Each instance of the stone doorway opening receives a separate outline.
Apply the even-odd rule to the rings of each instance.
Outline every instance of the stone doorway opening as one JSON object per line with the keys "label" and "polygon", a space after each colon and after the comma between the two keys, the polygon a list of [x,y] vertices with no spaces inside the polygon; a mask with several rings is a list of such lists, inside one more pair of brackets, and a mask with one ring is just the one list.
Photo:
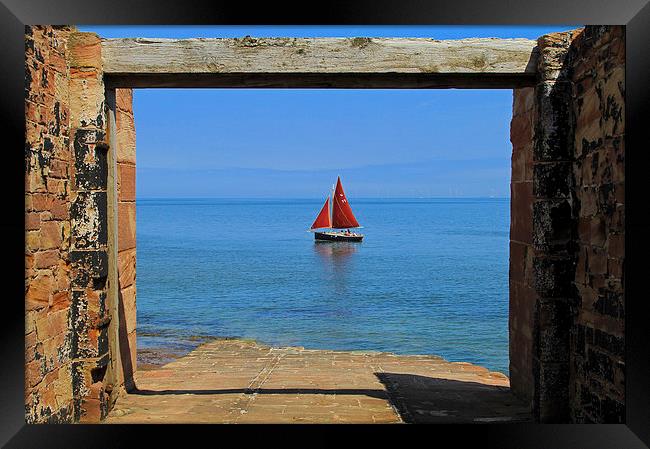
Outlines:
{"label": "stone doorway opening", "polygon": [[[441,355],[450,360],[466,362],[472,361],[474,365],[459,363],[458,364],[446,363],[436,357],[423,357],[417,361],[412,357],[397,358],[387,355],[383,358],[377,356],[371,365],[368,361],[369,355],[360,357],[359,354],[348,354],[345,350],[342,354],[337,354],[331,350],[346,348],[344,344],[337,345],[337,341],[330,344],[311,345],[311,348],[325,349],[328,351],[321,351],[320,355],[324,360],[333,365],[331,369],[327,370],[323,370],[317,362],[319,356],[319,352],[301,351],[294,348],[293,352],[288,352],[287,357],[284,356],[277,360],[271,356],[273,351],[267,354],[268,349],[263,344],[256,347],[238,347],[236,341],[231,342],[222,342],[221,345],[213,345],[213,351],[209,351],[202,349],[195,354],[200,354],[207,359],[218,353],[217,348],[220,348],[223,354],[230,354],[231,358],[223,361],[227,365],[233,362],[240,369],[256,370],[244,381],[236,386],[239,388],[230,388],[231,392],[229,397],[224,393],[220,396],[220,400],[227,409],[228,413],[224,412],[222,419],[227,420],[229,414],[236,417],[240,416],[230,408],[247,406],[249,408],[243,410],[247,412],[245,417],[239,417],[238,422],[249,422],[254,419],[258,419],[261,411],[258,411],[262,406],[258,400],[252,401],[233,400],[235,396],[244,394],[249,384],[256,384],[252,379],[257,377],[259,385],[250,388],[251,394],[264,395],[266,401],[276,400],[272,406],[269,402],[268,407],[273,407],[280,408],[286,405],[287,401],[295,401],[297,396],[313,395],[312,402],[319,398],[321,402],[320,408],[323,409],[328,401],[323,399],[323,395],[327,396],[346,395],[348,402],[364,398],[363,390],[368,390],[373,392],[372,394],[378,395],[382,394],[386,396],[385,398],[372,398],[361,402],[373,401],[379,406],[386,408],[387,404],[397,404],[397,396],[406,398],[400,400],[402,404],[400,413],[393,412],[388,408],[388,416],[385,410],[383,414],[393,419],[410,420],[414,422],[431,422],[435,421],[444,422],[452,422],[457,421],[470,422],[474,419],[488,421],[492,419],[496,421],[502,420],[503,421],[524,419],[524,416],[520,416],[521,410],[517,408],[516,402],[513,398],[509,398],[506,394],[507,379],[502,375],[497,372],[492,372],[475,365],[478,364],[484,364],[476,360],[477,354],[473,354],[473,358],[443,352],[442,349],[436,351],[430,344],[426,349],[422,349],[418,352],[411,350],[411,354],[434,354]],[[152,278],[150,272],[153,266],[167,266],[169,270],[176,271],[178,268],[177,261],[172,254],[176,251],[180,251],[179,244],[187,248],[183,250],[183,253],[189,252],[204,261],[200,265],[196,265],[193,272],[194,276],[185,283],[180,284],[183,291],[183,295],[177,295],[177,300],[170,304],[171,305],[179,303],[192,302],[189,298],[209,297],[221,288],[218,282],[215,281],[213,286],[211,280],[205,278],[204,273],[210,272],[211,268],[215,270],[214,277],[222,277],[220,272],[229,272],[226,262],[224,260],[223,265],[215,264],[211,264],[209,252],[201,256],[201,248],[192,246],[192,243],[169,242],[169,248],[163,252],[160,248],[154,252],[162,254],[165,253],[165,261],[152,258],[151,254],[153,250],[151,240],[147,240],[143,235],[150,236],[155,229],[156,235],[162,234],[164,229],[176,229],[180,232],[191,232],[192,227],[188,221],[202,221],[199,217],[203,216],[201,212],[193,212],[195,218],[185,217],[184,219],[176,218],[172,210],[177,210],[177,213],[182,215],[185,208],[178,206],[178,201],[168,201],[167,203],[163,200],[151,200],[139,203],[138,216],[138,222],[143,224],[143,220],[152,220],[153,222],[146,223],[146,228],[142,225],[138,224],[138,282],[138,319],[138,340],[140,345],[146,339],[153,340],[162,338],[151,335],[151,328],[145,328],[142,324],[142,312],[144,307],[140,306],[147,300],[147,304],[146,308],[148,313],[152,313],[151,304],[151,290],[153,286],[166,282],[164,274],[159,277]],[[425,98],[433,102],[440,101],[440,97],[445,96],[452,99],[456,99],[458,103],[462,102],[474,101],[478,98],[489,97],[491,103],[498,98],[498,102],[499,108],[493,107],[490,109],[504,109],[504,117],[499,116],[499,120],[493,119],[490,123],[494,122],[496,126],[503,128],[507,131],[510,120],[508,116],[512,106],[512,91],[505,90],[480,92],[469,90],[458,92],[451,91],[441,92],[436,96],[436,92],[426,91],[395,91],[381,92],[359,91],[348,91],[318,90],[320,91],[305,92],[307,91],[298,92],[292,95],[301,95],[302,101],[308,104],[317,104],[317,99],[327,95],[330,98],[337,97],[342,104],[338,107],[343,107],[352,100],[351,96],[359,102],[365,101],[375,104],[381,99],[387,107],[397,101],[399,105],[399,98],[403,102],[415,105]],[[205,359],[200,368],[191,364],[184,365],[182,371],[184,377],[188,372],[194,370],[196,377],[201,379],[201,381],[191,385],[181,377],[167,378],[162,381],[149,378],[155,374],[143,372],[142,363],[142,354],[139,352],[140,363],[138,365],[138,382],[135,383],[140,391],[146,391],[148,395],[154,395],[154,391],[177,391],[179,395],[186,393],[192,395],[192,391],[201,390],[207,393],[207,391],[219,391],[218,387],[219,382],[218,378],[223,379],[236,378],[237,374],[226,370],[210,369],[206,367],[210,364]],[[496,342],[493,344],[488,344],[491,350],[497,351],[501,354],[505,353],[505,361],[502,361],[500,356],[498,362],[491,360],[491,364],[488,365],[492,371],[498,370],[507,374],[508,364],[507,319],[507,294],[501,295],[498,299],[491,296],[483,296],[481,300],[489,302],[499,301],[499,320],[496,327],[492,330],[483,330],[488,337],[492,338]],[[213,99],[214,104],[220,104],[224,108],[225,98],[238,98],[238,102],[246,101],[243,99],[250,98],[254,94],[258,96],[258,102],[264,102],[265,108],[276,110],[279,106],[277,102],[291,94],[291,90],[258,92],[235,90],[237,91],[223,92],[219,100]],[[434,396],[443,397],[447,393],[450,397],[454,394],[459,396],[457,410],[453,412],[449,402],[443,407],[444,411],[429,410],[425,413],[422,411],[426,409],[425,404],[430,401],[425,400],[426,394],[430,389],[424,389],[417,386],[423,382],[430,386],[438,382],[442,384],[436,389],[431,390],[430,395]],[[318,265],[314,268],[321,268],[311,275],[315,276],[318,271],[327,270],[339,262],[341,262],[341,258],[331,259],[337,255],[331,257],[323,254],[317,250],[312,250],[312,238],[311,234],[306,234],[304,239],[307,246],[297,253],[307,253],[315,259],[312,261],[308,258],[301,263],[307,266],[310,261]],[[143,116],[142,111],[146,113],[151,109],[144,106],[147,98],[151,99],[156,94],[162,97],[161,102],[168,104],[172,104],[171,98],[175,98],[183,93],[181,92],[159,92],[151,91],[143,92],[135,90],[133,94],[134,97],[140,95],[138,103],[135,107],[135,124],[142,123],[140,120],[145,120]],[[499,286],[507,292],[507,287],[508,268],[507,261],[508,235],[504,234],[499,240],[500,249],[497,250],[499,255],[498,270],[491,268],[488,263],[480,272],[492,270],[498,271],[498,277],[500,277]],[[180,104],[178,110],[173,115],[180,114],[179,118],[191,113],[183,110],[183,104],[192,104],[191,111],[203,109],[197,98],[199,96],[203,97],[210,96],[213,92],[202,89],[190,92],[187,99],[178,100]],[[220,321],[231,321],[244,320],[248,315],[247,310],[243,309],[237,314],[232,313],[231,309],[240,310],[233,306],[234,299],[230,299],[219,307],[219,313]],[[134,410],[138,409],[139,402],[134,399],[142,400],[144,393],[139,396],[134,397],[133,402],[125,402],[125,400],[120,400],[116,407],[132,410],[119,419],[123,420],[133,420],[142,419],[142,408],[139,415]],[[509,201],[505,200],[499,202],[498,211],[498,217],[499,228],[508,231],[509,218],[508,220]],[[504,172],[499,186],[507,192],[510,184],[508,174],[510,170],[509,143],[505,142],[501,146],[501,148],[505,147],[503,152],[507,163],[506,168],[507,172]],[[440,327],[440,323],[436,324],[436,318],[435,313],[428,312],[430,316],[428,321],[412,316],[410,320],[413,324],[419,327]],[[399,336],[397,336],[394,345],[381,346],[381,341],[368,349],[370,352],[377,351],[387,351],[404,352],[403,347],[398,342]],[[418,287],[417,292],[413,289],[413,298],[420,298],[420,291],[425,290],[430,294],[436,291],[436,283],[426,283],[423,278],[422,283],[428,287]],[[224,239],[219,246],[214,247],[215,252],[217,249],[237,251],[231,248],[238,248],[240,247],[228,239]],[[366,415],[360,414],[361,410],[356,410],[352,417],[348,416],[348,419],[356,419],[360,422],[372,422],[372,415],[368,414]],[[474,321],[469,322],[465,320],[464,325],[467,329],[460,334],[470,341],[472,336],[471,326],[476,327],[478,323]],[[213,222],[207,221],[205,232],[211,234],[215,229],[219,229],[224,225],[217,220]],[[249,128],[251,133],[264,131],[257,131],[258,127],[256,115],[252,115],[246,122]],[[200,318],[195,317],[192,319],[188,319],[184,328],[189,329],[196,327],[200,327],[200,323],[205,322]],[[155,148],[148,142],[146,140],[138,139],[140,155],[142,155],[142,149],[145,148],[149,151],[149,158],[151,158],[151,149]],[[131,118],[131,111],[124,111],[118,108],[118,114],[123,117],[119,118],[120,124],[124,124]],[[219,207],[221,206],[213,201],[204,201],[195,205],[201,210],[211,207]],[[459,107],[459,111],[456,115],[449,110],[446,110],[453,118],[446,119],[450,122],[459,122],[458,116],[461,115],[460,111],[466,109]],[[294,303],[296,298],[296,292],[288,288],[282,296],[290,298],[294,298],[289,302]],[[354,203],[355,207],[355,211],[360,212],[359,207],[364,208],[373,208],[373,204],[359,204],[357,199]],[[282,256],[276,253],[273,260],[266,261],[272,263],[276,266],[281,265]],[[441,289],[446,285],[450,285],[460,281],[452,277],[446,284],[442,279],[438,285]],[[305,368],[302,372],[296,369],[292,370],[291,364],[296,364],[301,363],[311,367]],[[282,383],[287,380],[280,377],[282,372],[290,374],[290,377],[294,379],[294,383]],[[432,262],[439,257],[445,258],[454,257],[450,252],[431,257]],[[167,182],[172,185],[177,185],[173,173],[168,173]],[[256,272],[255,260],[250,260],[247,270],[251,272]],[[466,296],[467,292],[458,291],[454,302],[458,303],[462,300],[461,296]],[[299,326],[301,315],[297,313],[294,313],[293,326]],[[268,359],[262,367],[257,367],[257,358],[262,358],[267,356]],[[196,394],[196,405],[208,400],[205,395],[200,396]],[[481,284],[490,282],[485,278],[478,274],[479,278],[475,279],[475,283]],[[479,402],[484,405],[485,409],[481,409],[476,404],[477,400],[471,398],[475,395],[483,398]],[[430,204],[426,206],[426,202],[423,207],[427,207],[433,209],[444,207],[444,204]],[[422,219],[422,213],[419,214],[420,208],[416,207],[413,219]],[[259,289],[251,288],[248,294],[250,296],[260,295]],[[224,333],[218,333],[213,335],[237,335],[237,330],[227,331]],[[192,415],[189,411],[186,411],[187,419],[202,419],[201,416]],[[335,332],[337,323],[336,325],[335,321],[329,329],[325,326],[321,326],[325,332],[329,330]],[[490,256],[490,251],[486,249],[480,252],[484,255],[479,258],[482,260]],[[141,156],[138,160],[141,166],[148,166],[145,157]],[[470,200],[465,206],[460,205],[452,206],[452,208],[463,207],[472,207],[474,200]],[[210,307],[209,302],[202,301],[203,306],[197,305],[198,310],[206,310],[202,307]],[[302,207],[310,210],[320,206],[320,204],[304,205]],[[363,338],[362,329],[359,327],[354,339]],[[139,180],[139,186],[145,187],[147,182],[146,174],[145,177]],[[236,297],[237,293],[241,288],[233,289],[228,296]],[[493,247],[491,241],[486,244],[486,242],[481,243],[477,241],[476,245]],[[314,113],[304,109],[301,114],[312,117]],[[281,149],[274,151],[276,157],[282,158],[283,156]],[[305,281],[310,282],[314,289],[319,287],[314,284],[314,279],[310,277]],[[118,89],[117,96],[128,95],[128,92]],[[219,123],[225,118],[216,113],[216,122]],[[382,238],[375,232],[373,238],[376,243]],[[200,287],[195,285],[196,279],[201,279],[201,286],[206,285],[206,287]],[[276,349],[279,345],[284,350],[290,351],[284,347],[288,344],[276,343]],[[307,417],[309,414],[309,408],[303,406],[303,412]],[[443,232],[442,239],[452,239],[454,238]],[[455,309],[458,313],[464,307],[457,303]],[[176,338],[175,344],[179,344],[183,339],[182,335]],[[197,127],[197,131],[205,127],[199,123],[192,125]],[[462,116],[464,120],[476,120],[467,118],[467,112],[463,112]],[[349,376],[354,376],[353,372],[358,372],[358,377],[351,379],[345,377]],[[169,392],[170,398],[166,398],[171,405],[174,396]],[[170,312],[164,313],[159,310],[156,314],[169,316]],[[419,337],[416,331],[411,339],[426,338],[424,337]],[[163,214],[166,218],[157,222],[159,214]],[[387,228],[395,226],[385,222],[381,224]],[[147,331],[148,335],[141,339],[141,331]],[[427,373],[438,379],[427,380]],[[439,175],[431,172],[430,176],[435,180]],[[255,247],[259,250],[263,243],[258,241]],[[251,304],[245,309],[250,309],[258,306],[258,304]],[[475,347],[478,343],[471,342],[467,348]],[[463,137],[459,134],[456,138],[450,140],[459,141]],[[210,245],[210,239],[206,238],[203,245]],[[235,200],[234,206],[239,207],[245,207],[245,204],[237,204]],[[396,297],[390,301],[398,304],[399,297]],[[390,246],[390,241],[384,241],[382,246]],[[160,241],[157,246],[164,247],[168,246]],[[499,132],[499,139],[494,139],[501,141],[503,132]],[[228,276],[224,275],[222,282],[227,282]],[[364,282],[373,282],[374,277],[371,277]],[[218,134],[224,132],[217,129],[212,131]],[[297,377],[305,380],[301,383],[296,381]],[[463,379],[467,381],[467,385],[465,385],[458,379]],[[338,281],[339,288],[344,288],[342,282]],[[366,298],[359,297],[357,301],[366,301]],[[326,384],[322,384],[323,379],[330,379]],[[301,227],[299,237],[303,237],[303,230]],[[186,263],[193,265],[192,261],[184,259]],[[329,400],[331,407],[337,401]],[[461,167],[462,162],[457,162],[454,165]],[[447,378],[441,373],[449,371]],[[451,311],[450,320],[453,320],[454,313]],[[300,342],[309,348],[311,344]],[[392,391],[391,397],[384,391]],[[415,412],[416,404],[419,402],[417,406],[420,412]],[[259,224],[268,223],[264,220],[260,220]],[[435,250],[436,244],[431,249],[433,255]],[[469,413],[472,409],[476,410],[476,414]],[[239,227],[236,224],[229,222],[231,226]],[[296,397],[287,397],[293,392]],[[119,100],[120,105],[128,101]],[[393,177],[400,176],[396,173],[392,172]],[[469,256],[466,254],[459,259],[464,259]],[[310,382],[316,382],[316,386],[311,386]],[[120,160],[118,163],[118,170],[120,164],[125,164]],[[265,300],[261,299],[253,302],[264,302]],[[307,380],[311,378],[318,373],[318,375],[310,381]],[[375,412],[381,411],[381,408],[375,408]],[[354,198],[361,196],[358,191]],[[166,296],[172,294],[167,292],[162,293]],[[466,272],[466,267],[458,272]],[[343,363],[341,359],[351,359]],[[360,386],[355,386],[358,382],[363,382]],[[268,390],[273,391],[273,393],[263,393]],[[229,114],[237,115],[236,110]],[[255,229],[248,229],[249,232],[255,232]],[[357,407],[350,406],[353,412]],[[170,273],[170,276],[176,277],[178,275]],[[180,308],[178,313],[182,315],[182,308]],[[347,261],[349,269],[350,260],[348,257]],[[285,251],[291,251],[291,249],[285,247]],[[248,286],[248,280],[242,284]],[[214,301],[219,301],[218,297],[214,297]],[[497,413],[495,410],[500,408],[501,412]],[[276,320],[281,321],[281,318],[276,316]],[[420,242],[418,247],[422,248],[422,242]],[[172,189],[167,189],[166,192],[174,191]],[[263,202],[260,207],[266,208]],[[223,129],[227,130],[228,128],[225,124]],[[446,346],[444,346],[445,350],[451,350]],[[382,414],[374,416],[378,419]],[[217,420],[216,416],[209,419]],[[282,204],[276,206],[282,209]],[[259,268],[263,270],[264,263]],[[375,285],[380,286],[375,279]],[[384,332],[389,329],[384,326]],[[419,378],[415,373],[420,372]],[[497,219],[489,215],[492,220]],[[173,360],[166,359],[166,363]],[[422,370],[418,372],[418,365]],[[259,378],[266,378],[263,382]],[[363,412],[370,412],[367,408]],[[132,125],[129,123],[128,128],[130,129]],[[481,321],[486,320],[484,315]],[[500,337],[491,337],[496,334]],[[354,347],[348,344],[347,348]],[[463,201],[461,198],[455,202]],[[438,247],[444,242],[440,241]],[[359,393],[353,394],[357,389]],[[363,247],[358,251],[363,252]],[[281,308],[276,305],[276,310]],[[476,334],[483,331],[477,330]],[[234,200],[228,200],[229,204]],[[360,257],[359,252],[355,256]],[[146,265],[148,261],[152,265]],[[272,369],[268,365],[274,365]],[[212,375],[212,383],[209,380]],[[366,227],[370,224],[365,222]],[[264,283],[263,278],[259,281]],[[311,404],[318,409],[317,405]],[[296,105],[294,103],[294,107],[301,107]],[[404,252],[408,250],[403,247]],[[358,327],[362,325],[357,322]],[[280,392],[286,390],[285,394]],[[491,408],[493,412],[487,411]],[[433,136],[436,133],[429,133]],[[187,203],[187,206],[194,203]],[[362,273],[355,273],[360,276]],[[306,416],[300,419],[307,419]],[[282,125],[281,129],[286,129]],[[430,152],[432,147],[428,147]],[[245,250],[245,248],[240,248],[240,250]],[[148,257],[143,257],[144,253]],[[353,277],[355,274],[349,273]],[[177,319],[182,319],[180,315]],[[462,326],[459,322],[457,326]],[[134,331],[129,328],[129,332]],[[291,332],[287,330],[287,335]],[[197,335],[192,335],[193,339]],[[231,383],[226,380],[226,384]],[[212,384],[212,389],[208,386]],[[301,409],[296,407],[296,411]],[[405,418],[405,416],[410,416],[410,418]],[[345,175],[342,179],[346,180]],[[257,258],[265,257],[262,255]],[[474,238],[469,235],[468,238]],[[324,297],[321,300],[326,301]],[[447,320],[441,320],[442,323]],[[191,156],[185,155],[186,158]],[[305,269],[304,265],[301,270]],[[147,116],[146,120],[150,120]],[[152,135],[150,131],[148,135]],[[298,295],[301,291],[297,291]],[[398,312],[396,309],[394,314]],[[151,346],[150,342],[147,346]],[[297,238],[294,234],[294,239]],[[366,255],[366,258],[371,256]],[[384,323],[385,326],[389,323]],[[480,114],[473,114],[477,116]],[[355,126],[348,124],[348,126]],[[364,273],[367,275],[371,273]],[[342,415],[346,413],[341,412]],[[437,332],[443,334],[443,332]],[[408,393],[410,387],[410,393]]]}
{"label": "stone doorway opening", "polygon": [[[482,72],[478,79],[472,79],[471,74],[434,76],[435,80],[431,79],[431,75],[426,76],[410,73],[406,75],[400,74],[373,74],[365,75],[368,79],[360,81],[346,74],[324,74],[296,77],[292,79],[277,79],[267,74],[262,77],[249,74],[243,83],[230,75],[223,78],[206,80],[191,74],[187,80],[176,76],[169,78],[163,73],[163,80],[153,78],[149,75],[132,77],[127,80],[121,74],[107,77],[107,84],[124,85],[121,83],[133,83],[129,87],[189,86],[194,87],[213,86],[215,82],[226,87],[256,87],[274,86],[279,87],[360,87],[364,88],[383,87],[403,88],[408,87],[440,88],[459,87],[471,88],[476,87],[517,87],[517,91],[523,96],[532,94],[533,89],[524,87],[534,83],[534,77],[530,74],[535,71],[531,59],[535,57],[534,48],[530,47],[531,43],[516,41],[515,45],[525,45],[525,50],[516,54],[515,59],[519,65],[516,70],[521,70],[516,75],[500,73],[496,76],[487,76]],[[527,114],[528,121],[532,124],[532,103],[529,99],[516,101],[516,115],[523,116]],[[119,116],[121,123],[125,123],[128,130],[133,128],[132,124],[127,124],[129,120],[128,111],[121,110],[117,103],[126,103],[116,101],[116,135],[120,135],[120,127],[117,123]],[[270,44],[254,40],[249,41],[245,40],[236,44],[255,48],[264,48]],[[366,49],[369,44],[372,49],[374,43],[369,40],[365,41],[351,40],[346,45]],[[116,89],[116,97],[123,95],[129,95],[121,87]],[[378,376],[378,373],[374,373],[379,379],[383,379],[388,383],[389,375]],[[414,416],[412,412],[404,411],[401,415]],[[135,150],[131,149],[127,153],[135,155]],[[118,147],[116,154],[118,154],[118,169],[120,151]],[[505,416],[501,416],[503,420],[511,419]],[[485,419],[500,419],[492,416]],[[524,131],[532,132],[530,127]],[[532,135],[528,134],[527,138],[532,139]],[[401,406],[405,410],[411,407]],[[397,401],[392,401],[394,408]],[[516,136],[523,139],[527,136]],[[333,42],[333,46],[341,42]],[[495,70],[504,70],[502,67]],[[134,146],[127,143],[130,148]],[[412,400],[405,403],[413,403]],[[502,389],[497,391],[503,393]]]}

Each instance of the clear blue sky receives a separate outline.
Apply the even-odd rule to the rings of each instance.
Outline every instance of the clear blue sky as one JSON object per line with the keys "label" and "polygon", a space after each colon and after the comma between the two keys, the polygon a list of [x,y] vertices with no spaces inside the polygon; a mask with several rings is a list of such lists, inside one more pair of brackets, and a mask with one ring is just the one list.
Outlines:
{"label": "clear blue sky", "polygon": [[[512,90],[456,90],[236,89],[139,89],[134,92],[137,145],[137,194],[139,198],[164,197],[322,197],[340,173],[349,197],[394,197],[509,196],[511,146],[509,136],[512,102]],[[427,37],[439,39],[456,39],[472,37],[520,37],[534,39],[545,33],[573,29],[578,25],[545,26],[180,26],[79,26],[79,30],[96,32],[103,37],[242,37],[248,35],[256,37]]]}

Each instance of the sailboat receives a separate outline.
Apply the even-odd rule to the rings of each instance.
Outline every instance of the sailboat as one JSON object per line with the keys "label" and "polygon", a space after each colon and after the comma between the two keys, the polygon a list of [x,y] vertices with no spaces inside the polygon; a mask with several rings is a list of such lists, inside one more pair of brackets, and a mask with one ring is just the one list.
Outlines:
{"label": "sailboat", "polygon": [[[350,228],[354,228],[361,227],[352,212],[351,208],[343,190],[340,177],[338,177],[331,201],[332,205],[332,211],[330,215],[330,197],[328,196],[324,204],[317,217],[311,226],[310,231],[314,232],[315,240],[336,241],[361,242],[363,238],[363,234],[350,232]],[[323,229],[347,229],[344,231],[327,231]]]}

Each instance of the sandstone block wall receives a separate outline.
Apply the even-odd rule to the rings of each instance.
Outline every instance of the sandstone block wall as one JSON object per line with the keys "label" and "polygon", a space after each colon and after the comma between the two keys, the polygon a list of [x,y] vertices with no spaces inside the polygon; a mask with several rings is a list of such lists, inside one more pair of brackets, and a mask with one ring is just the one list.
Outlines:
{"label": "sandstone block wall", "polygon": [[511,388],[515,394],[529,403],[535,419],[541,422],[564,422],[568,421],[569,309],[572,295],[571,290],[573,251],[571,243],[572,234],[571,179],[570,172],[572,152],[571,83],[567,78],[569,71],[566,60],[570,44],[578,31],[555,33],[539,37],[537,45],[537,82],[535,87],[515,90],[511,128],[512,146],[510,276],[510,312],[509,319]]}
{"label": "sandstone block wall", "polygon": [[[135,211],[134,128],[130,90],[122,90],[118,95],[118,137],[122,141],[118,176],[118,200],[120,204],[119,279],[120,302],[126,315],[118,320],[124,327],[123,357],[115,357],[109,353],[109,324],[119,318],[111,315],[108,300],[108,156],[107,122],[100,39],[92,33],[80,33],[69,27],[34,26],[26,28],[26,74],[25,97],[26,129],[25,162],[25,216],[26,220],[25,263],[25,342],[26,346],[25,401],[27,422],[97,422],[106,415],[125,379],[131,380],[135,364]],[[110,369],[125,371],[131,375],[111,375]],[[127,367],[120,366],[125,359]]]}
{"label": "sandstone block wall", "polygon": [[624,148],[625,118],[625,43],[624,26],[610,27],[588,27],[573,43],[572,52],[573,112],[575,117],[574,158],[572,169],[575,185],[574,191],[577,226],[577,256],[574,283],[577,293],[571,337],[571,418],[577,422],[624,422],[625,387],[624,334],[625,300],[624,294],[625,186]]}
{"label": "sandstone block wall", "polygon": [[570,321],[569,310],[573,296],[571,285],[574,256],[571,190],[572,182],[570,173],[573,138],[573,122],[571,112],[571,83],[569,79],[570,68],[567,59],[571,42],[580,31],[570,31],[542,36],[538,40],[538,81],[535,87],[535,118],[533,144],[533,244],[534,250],[533,265],[535,293],[535,311],[532,322],[533,330],[533,411],[535,418],[541,422],[568,422],[569,363],[568,344]]}
{"label": "sandstone block wall", "polygon": [[74,339],[71,331],[73,294],[70,283],[73,276],[71,248],[70,208],[73,170],[69,138],[70,118],[69,71],[67,42],[72,29],[68,27],[26,27],[25,42],[25,98],[26,130],[25,159],[25,281],[25,405],[27,422],[70,422],[73,418],[74,403],[72,374]]}
{"label": "sandstone block wall", "polygon": [[538,39],[538,80],[533,95],[529,89],[515,90],[511,136],[513,146],[512,171],[510,278],[510,365],[512,391],[530,402],[536,419],[542,422],[624,422],[624,162],[624,28],[613,26],[588,26],[583,29],[543,36]]}
{"label": "sandstone block wall", "polygon": [[515,89],[513,93],[513,114],[510,130],[510,139],[513,147],[511,181],[510,265],[509,272],[510,299],[509,304],[509,350],[511,386],[515,394],[532,406],[533,378],[533,336],[531,324],[535,313],[535,300],[533,264],[534,249],[533,244],[533,145],[535,92],[532,88]]}
{"label": "sandstone block wall", "polygon": [[[135,151],[135,123],[132,105],[133,93],[131,89],[116,89],[116,133],[118,141],[117,162],[118,218],[118,264],[121,319],[120,320],[120,347],[123,354],[123,363],[125,367],[127,382],[136,369],[136,221],[135,184],[136,180]],[[127,388],[133,386],[128,381]]]}
{"label": "sandstone block wall", "polygon": [[72,281],[73,301],[72,331],[76,338],[73,354],[73,390],[75,397],[75,421],[95,422],[107,415],[109,396],[104,380],[110,360],[108,337],[108,327],[111,319],[107,305],[108,251],[107,182],[108,175],[106,121],[100,39],[92,33],[72,33],[70,39],[71,138],[74,164],[74,181],[72,187],[72,249],[76,275]]}

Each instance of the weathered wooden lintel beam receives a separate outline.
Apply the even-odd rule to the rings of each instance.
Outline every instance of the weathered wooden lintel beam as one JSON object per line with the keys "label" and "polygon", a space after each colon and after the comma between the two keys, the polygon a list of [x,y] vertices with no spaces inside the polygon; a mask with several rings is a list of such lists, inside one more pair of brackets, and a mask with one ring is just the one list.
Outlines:
{"label": "weathered wooden lintel beam", "polygon": [[524,39],[471,39],[439,41],[430,39],[303,38],[185,39],[137,39],[106,39],[102,41],[102,55],[107,84],[111,87],[245,87],[280,88],[296,87],[331,88],[516,88],[535,84],[536,41]]}

